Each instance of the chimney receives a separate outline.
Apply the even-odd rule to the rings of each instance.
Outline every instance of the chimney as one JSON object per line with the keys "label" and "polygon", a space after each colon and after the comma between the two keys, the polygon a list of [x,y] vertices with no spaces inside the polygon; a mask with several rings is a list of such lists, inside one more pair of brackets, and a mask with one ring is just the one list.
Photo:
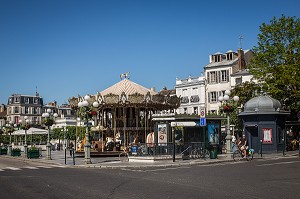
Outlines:
{"label": "chimney", "polygon": [[240,70],[244,70],[245,69],[245,65],[244,52],[240,47],[238,50],[238,69]]}

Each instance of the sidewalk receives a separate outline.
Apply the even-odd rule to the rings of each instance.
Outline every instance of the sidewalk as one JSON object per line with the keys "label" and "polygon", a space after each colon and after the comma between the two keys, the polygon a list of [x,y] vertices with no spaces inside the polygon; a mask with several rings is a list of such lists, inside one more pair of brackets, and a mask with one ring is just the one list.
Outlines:
{"label": "sidewalk", "polygon": [[[65,155],[64,151],[52,151],[51,154],[52,160],[46,160],[46,151],[42,151],[42,156],[38,159],[25,159],[24,156],[18,157],[12,157],[8,155],[1,155],[1,157],[11,158],[15,158],[24,161],[40,162],[40,163],[61,165],[65,165],[69,167],[97,168],[108,168],[112,169],[117,168],[133,168],[164,167],[162,168],[169,167],[175,167],[184,166],[197,165],[201,164],[206,165],[227,162],[233,162],[231,154],[225,155],[227,154],[219,154],[217,159],[211,159],[208,157],[204,160],[203,158],[199,159],[182,160],[182,158],[177,157],[174,163],[171,158],[150,162],[143,161],[137,162],[121,162],[118,157],[91,157],[92,164],[85,164],[84,157],[75,157],[75,166],[73,163],[73,158],[69,156],[69,151],[67,151],[66,156],[66,165],[65,162]],[[254,159],[273,159],[291,157],[298,157],[300,151],[288,151],[290,152],[285,152],[285,156],[283,156],[283,153],[267,154],[263,154],[262,157],[258,154],[255,154]],[[139,160],[143,160],[142,158]]]}

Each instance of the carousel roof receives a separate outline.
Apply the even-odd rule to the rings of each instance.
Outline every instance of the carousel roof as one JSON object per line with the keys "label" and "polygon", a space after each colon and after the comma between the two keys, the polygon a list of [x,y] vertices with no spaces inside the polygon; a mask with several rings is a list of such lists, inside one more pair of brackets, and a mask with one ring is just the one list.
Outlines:
{"label": "carousel roof", "polygon": [[129,95],[137,93],[144,95],[146,95],[149,91],[151,95],[153,95],[157,94],[157,93],[150,89],[148,89],[140,85],[125,78],[126,79],[124,79],[110,87],[99,93],[103,96],[109,94],[122,95],[120,94],[124,93],[127,95]]}
{"label": "carousel roof", "polygon": [[[101,106],[102,108],[116,106],[141,106],[154,107],[159,110],[165,110],[177,108],[180,106],[180,98],[175,95],[169,95],[165,96],[150,89],[148,89],[136,83],[131,81],[127,77],[119,82],[108,88],[100,92],[95,95],[90,95],[89,103],[92,104],[96,101],[99,105],[99,109]],[[78,102],[84,101],[84,97],[78,95],[78,99],[77,97],[69,98],[70,106],[74,109],[78,109]]]}

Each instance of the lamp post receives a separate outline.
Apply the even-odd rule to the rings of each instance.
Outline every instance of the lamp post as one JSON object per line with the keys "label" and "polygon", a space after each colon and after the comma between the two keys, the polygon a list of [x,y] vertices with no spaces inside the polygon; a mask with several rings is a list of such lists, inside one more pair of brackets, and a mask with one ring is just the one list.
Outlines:
{"label": "lamp post", "polygon": [[86,142],[84,146],[85,158],[85,162],[86,164],[90,164],[92,163],[90,157],[91,145],[89,141],[89,131],[88,122],[89,118],[95,114],[97,112],[92,111],[92,107],[96,108],[100,105],[99,104],[97,101],[91,102],[91,99],[89,95],[84,96],[84,100],[79,102],[78,104],[80,116],[83,118],[81,119],[85,118],[86,122],[86,129],[85,136]]}
{"label": "lamp post", "polygon": [[44,123],[48,128],[48,135],[46,147],[47,151],[46,155],[46,159],[51,160],[51,152],[50,135],[50,125],[51,127],[54,123],[55,119],[58,115],[57,113],[52,113],[51,109],[47,109],[45,114],[44,112],[41,116],[45,118],[43,122],[44,122]]}
{"label": "lamp post", "polygon": [[65,163],[66,165],[66,155],[67,143],[66,136],[66,132],[68,132],[68,130],[65,125],[61,131],[65,132],[64,133],[64,149]]}
{"label": "lamp post", "polygon": [[223,106],[223,110],[227,115],[226,135],[225,139],[226,141],[226,153],[231,153],[232,151],[232,137],[230,129],[230,113],[233,111],[232,104],[231,100],[233,100],[235,102],[236,102],[240,99],[239,98],[238,96],[235,96],[231,99],[229,97],[231,93],[229,90],[226,90],[224,96],[220,96],[219,99]]}
{"label": "lamp post", "polygon": [[[24,123],[25,121],[24,126],[25,133],[25,137],[24,141],[25,139],[24,148],[24,157],[27,158],[27,130],[29,129],[29,125],[28,124],[30,123],[30,119],[29,121],[28,116],[24,116],[24,121],[25,119]],[[19,123],[22,123],[22,120],[19,120]]]}
{"label": "lamp post", "polygon": [[11,134],[14,129],[13,123],[11,120],[10,122],[6,124],[6,130],[9,134],[10,137],[8,150],[8,154],[11,154],[12,148],[12,139]]}

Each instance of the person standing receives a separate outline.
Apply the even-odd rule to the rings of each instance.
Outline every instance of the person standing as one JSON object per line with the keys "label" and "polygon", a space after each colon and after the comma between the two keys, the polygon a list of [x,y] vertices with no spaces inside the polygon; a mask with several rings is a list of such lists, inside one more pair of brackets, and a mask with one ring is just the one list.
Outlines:
{"label": "person standing", "polygon": [[70,150],[70,156],[71,158],[73,153],[74,147],[73,142],[70,142],[69,148]]}

